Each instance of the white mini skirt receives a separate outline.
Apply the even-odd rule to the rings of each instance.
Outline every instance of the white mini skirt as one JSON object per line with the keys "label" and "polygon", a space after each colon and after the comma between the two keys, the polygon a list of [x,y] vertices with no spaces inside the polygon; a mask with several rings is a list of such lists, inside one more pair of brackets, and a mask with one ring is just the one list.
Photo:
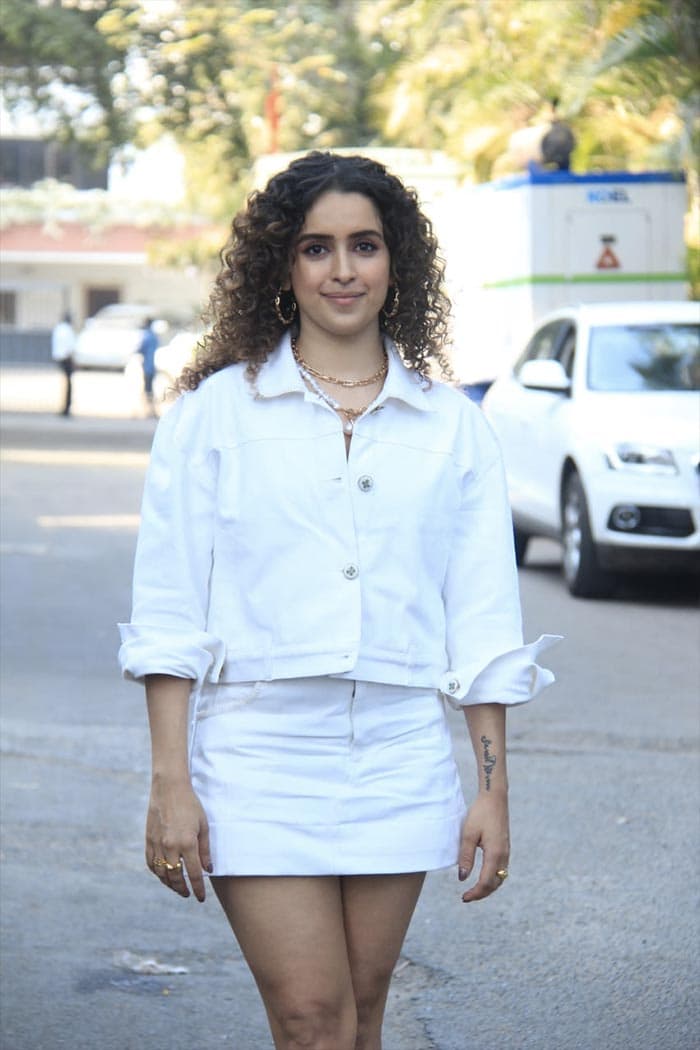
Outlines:
{"label": "white mini skirt", "polygon": [[461,825],[466,811],[442,699],[436,690],[388,685],[339,678],[317,677],[270,681],[205,685],[194,701],[190,751],[192,782],[208,817],[214,875],[342,875],[404,873],[444,868],[457,862]]}

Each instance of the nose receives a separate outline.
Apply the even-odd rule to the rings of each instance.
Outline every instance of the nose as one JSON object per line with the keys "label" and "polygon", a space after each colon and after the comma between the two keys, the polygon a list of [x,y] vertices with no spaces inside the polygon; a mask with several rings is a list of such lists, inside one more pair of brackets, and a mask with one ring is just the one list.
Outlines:
{"label": "nose", "polygon": [[346,247],[339,247],[334,255],[334,259],[333,278],[341,283],[347,283],[353,280],[355,275],[354,260],[352,253]]}

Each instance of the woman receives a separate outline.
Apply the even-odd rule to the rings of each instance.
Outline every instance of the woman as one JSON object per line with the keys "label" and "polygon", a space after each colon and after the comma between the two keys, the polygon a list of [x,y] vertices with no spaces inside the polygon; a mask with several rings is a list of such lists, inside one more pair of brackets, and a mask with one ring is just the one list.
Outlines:
{"label": "woman", "polygon": [[[261,991],[276,1048],[378,1049],[389,982],[427,870],[458,864],[459,879],[466,880],[482,850],[480,876],[461,899],[482,900],[506,880],[509,849],[504,706],[529,699],[553,678],[534,662],[550,636],[523,648],[511,525],[498,449],[481,412],[456,390],[425,378],[431,363],[443,366],[448,308],[433,233],[413,194],[374,160],[313,152],[273,178],[236,219],[213,294],[211,334],[181,383],[185,391],[158,427],[146,488],[136,562],[133,622],[122,627],[121,663],[126,675],[145,682],[152,739],[153,776],[146,837],[146,864],[172,891],[203,900],[206,871]],[[463,707],[479,770],[478,795],[466,816],[444,712],[444,697]]]}

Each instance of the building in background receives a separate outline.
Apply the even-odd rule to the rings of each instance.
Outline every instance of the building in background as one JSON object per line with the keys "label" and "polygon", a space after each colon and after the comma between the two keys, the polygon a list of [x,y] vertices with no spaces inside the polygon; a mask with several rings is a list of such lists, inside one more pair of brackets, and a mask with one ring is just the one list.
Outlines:
{"label": "building in background", "polygon": [[196,267],[160,267],[149,264],[149,250],[154,240],[175,244],[200,235],[203,228],[196,226],[182,226],[168,230],[134,225],[110,225],[100,229],[92,229],[84,223],[55,221],[13,224],[0,231],[0,356],[3,361],[33,362],[48,360],[49,333],[59,316],[68,310],[76,320],[77,327],[103,307],[115,303],[137,303],[152,306],[154,314],[176,310],[196,316],[200,312],[208,290],[208,281]]}
{"label": "building in background", "polygon": [[[78,328],[104,306],[116,303],[136,303],[151,306],[155,315],[174,310],[197,317],[206,302],[217,253],[226,233],[200,218],[185,216],[181,202],[184,190],[181,159],[173,143],[164,140],[147,151],[132,151],[107,169],[91,169],[77,150],[36,138],[17,135],[0,141],[0,361],[31,362],[50,360],[50,332],[60,315],[69,310]],[[211,242],[211,268],[188,264],[188,244]]]}

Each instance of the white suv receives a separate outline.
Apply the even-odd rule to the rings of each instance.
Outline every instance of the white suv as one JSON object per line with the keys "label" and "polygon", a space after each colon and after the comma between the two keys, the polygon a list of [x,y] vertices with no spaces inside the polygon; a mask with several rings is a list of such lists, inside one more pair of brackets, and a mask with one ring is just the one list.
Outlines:
{"label": "white suv", "polygon": [[643,570],[700,570],[700,304],[695,302],[630,302],[581,305],[560,310],[543,319],[510,373],[498,378],[487,392],[482,405],[502,444],[508,480],[518,561],[522,565],[530,536],[549,536],[562,541],[564,578],[572,594],[583,597],[605,596],[612,588],[615,572]]}

